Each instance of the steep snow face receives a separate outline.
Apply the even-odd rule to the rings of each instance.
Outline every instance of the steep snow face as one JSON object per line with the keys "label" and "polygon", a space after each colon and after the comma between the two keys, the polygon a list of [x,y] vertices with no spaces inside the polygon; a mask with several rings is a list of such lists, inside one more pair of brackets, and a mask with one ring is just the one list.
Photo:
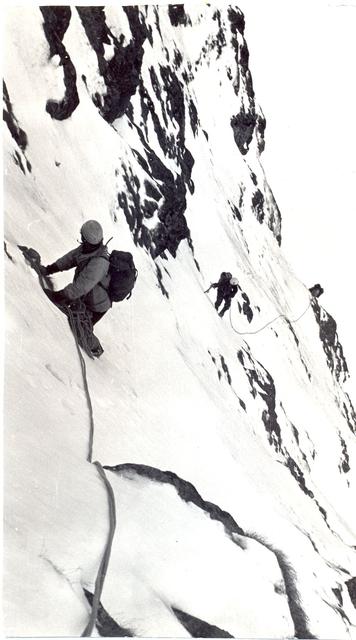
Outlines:
{"label": "steep snow face", "polygon": [[[96,328],[105,350],[99,361],[86,360],[86,375],[94,413],[94,459],[102,464],[113,492],[117,521],[106,579],[100,597],[94,634],[163,637],[355,637],[356,620],[354,587],[356,574],[355,503],[355,410],[341,386],[349,373],[334,321],[294,276],[281,249],[281,217],[260,162],[265,122],[254,96],[242,13],[234,7],[172,5],[140,7],[52,7],[12,9],[8,15],[4,98],[6,189],[5,251],[7,307],[5,413],[6,478],[5,493],[6,525],[6,632],[16,636],[79,636],[87,625],[110,524],[108,494],[97,466],[87,461],[90,420],[80,361],[66,319],[49,302],[18,246],[34,247],[47,265],[74,246],[84,219],[97,218],[112,246],[133,252],[139,275],[131,300],[115,305]],[[230,312],[220,319],[214,307],[215,292],[203,293],[222,271],[232,271],[240,284]],[[69,281],[69,273],[53,277],[57,288]]]}

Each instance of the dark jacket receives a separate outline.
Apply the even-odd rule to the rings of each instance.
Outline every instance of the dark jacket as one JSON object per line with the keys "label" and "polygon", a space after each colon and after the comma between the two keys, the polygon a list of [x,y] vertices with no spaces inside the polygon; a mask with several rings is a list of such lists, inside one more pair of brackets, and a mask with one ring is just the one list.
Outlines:
{"label": "dark jacket", "polygon": [[112,304],[109,296],[106,290],[108,288],[110,280],[109,271],[109,254],[106,246],[102,245],[90,253],[84,253],[82,244],[80,246],[61,257],[55,263],[59,271],[64,271],[76,267],[73,282],[69,284],[63,289],[63,293],[68,300],[71,301],[82,298],[87,307],[92,311],[104,313],[110,308]]}
{"label": "dark jacket", "polygon": [[227,299],[233,298],[236,294],[238,290],[238,287],[229,283],[230,284],[225,284],[222,289],[222,293],[224,298]]}
{"label": "dark jacket", "polygon": [[220,277],[219,281],[210,285],[214,288],[218,288],[218,292],[225,298],[233,298],[236,294],[238,290],[237,285],[232,285],[230,281],[231,276],[227,276],[226,272],[223,272]]}

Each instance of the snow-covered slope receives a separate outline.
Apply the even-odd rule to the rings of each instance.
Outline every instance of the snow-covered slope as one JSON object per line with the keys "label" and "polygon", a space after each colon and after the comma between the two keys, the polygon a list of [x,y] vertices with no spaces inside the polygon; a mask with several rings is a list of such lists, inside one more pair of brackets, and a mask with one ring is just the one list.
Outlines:
{"label": "snow-covered slope", "polygon": [[[18,636],[80,636],[88,621],[97,575],[109,531],[108,493],[96,466],[87,461],[90,420],[76,346],[64,317],[49,303],[18,245],[36,248],[46,265],[75,246],[83,220],[97,218],[114,247],[132,251],[140,275],[131,300],[115,305],[96,328],[105,350],[99,361],[85,361],[95,423],[93,458],[102,464],[115,496],[117,523],[94,634],[162,637],[356,637],[355,411],[342,386],[348,372],[334,321],[293,275],[281,244],[281,216],[260,164],[265,122],[253,92],[242,14],[237,7],[177,6],[141,7],[17,8],[8,12],[5,75],[5,248],[7,311],[5,403],[5,595],[6,633]],[[237,276],[241,290],[233,302],[231,316],[218,317],[213,305],[214,295],[203,293],[224,269]],[[71,277],[66,272],[52,278],[58,288]]]}

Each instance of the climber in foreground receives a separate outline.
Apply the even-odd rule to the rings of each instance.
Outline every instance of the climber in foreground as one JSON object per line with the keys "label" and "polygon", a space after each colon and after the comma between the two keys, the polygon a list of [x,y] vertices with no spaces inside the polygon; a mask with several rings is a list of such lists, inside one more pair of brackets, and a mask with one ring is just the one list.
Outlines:
{"label": "climber in foreground", "polygon": [[222,272],[219,279],[218,283],[212,283],[205,293],[209,292],[211,288],[217,288],[217,296],[216,301],[214,305],[217,311],[224,300],[224,305],[222,309],[219,313],[219,316],[222,317],[226,311],[231,307],[231,301],[236,294],[238,290],[238,282],[236,278],[232,276],[231,272]]}
{"label": "climber in foreground", "polygon": [[[103,231],[101,226],[96,220],[89,220],[81,226],[81,242],[79,246],[47,266],[40,266],[41,276],[47,276],[76,267],[73,282],[63,289],[56,292],[46,289],[47,296],[56,304],[72,312],[67,317],[76,317],[76,336],[92,357],[98,357],[104,352],[99,341],[93,332],[93,327],[105,314],[111,307],[113,302],[122,301],[130,297],[137,278],[137,273],[131,253],[113,250],[109,256],[107,244],[103,245]],[[85,333],[85,346],[82,339]]]}
{"label": "climber in foreground", "polygon": [[99,341],[93,333],[93,327],[105,314],[111,308],[112,304],[108,291],[110,280],[109,269],[110,265],[107,247],[103,243],[103,231],[101,225],[96,220],[88,220],[81,228],[81,242],[79,246],[63,256],[50,265],[41,267],[41,274],[47,276],[62,271],[68,270],[75,267],[76,269],[73,281],[61,290],[56,292],[47,290],[48,297],[57,305],[70,307],[75,312],[81,305],[86,317],[86,324],[87,342],[93,355],[98,357],[103,351]]}
{"label": "climber in foreground", "polygon": [[103,243],[103,231],[101,225],[94,220],[88,220],[81,228],[81,242],[79,246],[58,259],[53,263],[41,269],[43,275],[50,275],[76,267],[73,282],[60,291],[52,292],[50,296],[55,303],[61,305],[69,305],[81,298],[90,314],[94,325],[102,318],[112,305],[107,289],[110,281],[109,270],[109,254],[107,248]]}

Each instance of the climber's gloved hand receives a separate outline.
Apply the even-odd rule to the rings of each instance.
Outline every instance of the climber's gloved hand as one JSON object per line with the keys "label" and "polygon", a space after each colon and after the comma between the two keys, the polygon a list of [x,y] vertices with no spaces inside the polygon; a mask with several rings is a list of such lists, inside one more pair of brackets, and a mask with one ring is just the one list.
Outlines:
{"label": "climber's gloved hand", "polygon": [[63,290],[57,291],[52,291],[48,289],[46,289],[46,293],[47,295],[53,303],[63,306],[68,305],[69,302],[66,296],[63,292]]}
{"label": "climber's gloved hand", "polygon": [[57,267],[56,263],[54,263],[52,264],[47,266],[41,265],[40,266],[41,275],[46,276],[48,276],[59,271],[58,267]]}

